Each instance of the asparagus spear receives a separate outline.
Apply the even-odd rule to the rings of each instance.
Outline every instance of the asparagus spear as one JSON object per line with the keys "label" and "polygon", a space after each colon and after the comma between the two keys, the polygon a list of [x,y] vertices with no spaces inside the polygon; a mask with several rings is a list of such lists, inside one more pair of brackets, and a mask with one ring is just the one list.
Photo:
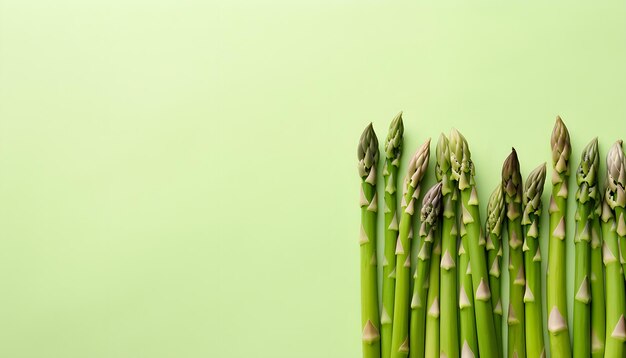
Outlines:
{"label": "asparagus spear", "polygon": [[[430,226],[430,231],[433,232],[432,237],[432,253],[429,270],[427,307],[427,311],[425,337],[425,352],[424,356],[427,358],[440,358],[440,352],[439,346],[440,340],[440,327],[439,316],[440,310],[439,306],[440,274],[441,244],[441,221],[440,217],[441,205],[441,183],[439,183],[432,189],[436,192],[430,196],[435,196],[438,202],[436,215],[433,220],[430,218],[432,209],[428,209],[427,206],[423,206],[422,213],[422,222],[429,221],[434,221]],[[425,214],[423,207],[427,208]],[[434,200],[429,198],[429,201]]]}
{"label": "asparagus spear", "polygon": [[542,299],[541,266],[541,258],[539,246],[540,220],[542,208],[542,197],[546,174],[546,164],[544,163],[532,171],[527,178],[524,189],[523,200],[524,209],[522,223],[525,235],[525,241],[523,246],[526,275],[526,289],[524,295],[526,326],[526,351],[527,357],[534,358],[545,357],[545,351],[543,335]]}
{"label": "asparagus spear", "polygon": [[602,259],[602,250],[603,242],[599,216],[601,215],[602,190],[598,184],[598,196],[595,202],[595,207],[592,218],[591,245],[591,272],[590,279],[592,300],[591,301],[591,356],[594,358],[600,358],[604,357],[605,351],[605,315],[606,317],[605,296],[604,267]]}
{"label": "asparagus spear", "polygon": [[525,343],[525,318],[523,297],[525,284],[524,262],[522,248],[523,239],[521,223],[522,205],[522,182],[518,158],[514,147],[511,153],[504,162],[502,170],[502,184],[506,208],[506,217],[509,240],[509,274],[510,280],[508,319],[508,357],[526,357]]}
{"label": "asparagus spear", "polygon": [[396,191],[399,164],[402,150],[403,132],[402,111],[391,121],[385,147],[386,158],[384,166],[383,174],[385,185],[385,193],[384,197],[385,209],[385,240],[383,266],[383,279],[381,325],[381,334],[382,358],[389,358],[391,351],[392,327],[392,321],[394,302],[395,279],[391,275],[395,267],[395,247],[398,235],[398,223],[396,210],[397,206]]}
{"label": "asparagus spear", "polygon": [[[410,272],[411,262],[410,258],[412,231],[412,220],[419,194],[419,186],[425,174],[428,164],[430,139],[428,139],[417,151],[410,161],[408,171],[403,184],[403,195],[401,204],[402,214],[400,222],[399,235],[395,249],[396,259],[396,268],[391,275],[396,277],[396,284],[395,288],[391,354],[391,358],[400,358],[408,356],[409,350],[409,304]],[[423,351],[423,331],[422,329],[421,339]]]}
{"label": "asparagus spear", "polygon": [[[626,311],[626,301],[624,281],[620,264],[621,253],[619,240],[624,241],[623,205],[625,200],[624,187],[624,155],[621,148],[621,141],[617,141],[611,148],[607,156],[607,181],[602,211],[602,230],[604,242],[603,251],[603,258],[606,271],[606,336],[605,357],[622,357],[624,353],[624,342],[626,338],[626,325],[624,318]],[[620,212],[622,222],[616,221],[616,212]]]}
{"label": "asparagus spear", "polygon": [[[470,262],[469,257],[469,238],[465,233],[461,239],[458,251],[459,256],[458,282],[459,280],[459,311],[460,333],[461,357],[466,358],[473,357],[478,350],[478,341],[476,329],[476,320],[474,308],[474,296]],[[458,192],[458,188],[455,188],[455,192]],[[464,225],[461,229],[465,230]]]}
{"label": "asparagus spear", "polygon": [[443,252],[441,261],[440,284],[440,346],[441,356],[452,357],[459,357],[459,336],[457,298],[457,231],[455,210],[456,198],[456,190],[451,178],[450,158],[448,140],[442,133],[437,144],[437,157],[436,173],[437,179],[442,182],[443,207],[441,239]]}
{"label": "asparagus spear", "polygon": [[357,151],[358,163],[358,170],[361,181],[360,203],[361,209],[361,226],[359,243],[360,247],[361,287],[362,344],[363,358],[380,358],[379,312],[378,307],[376,252],[376,232],[377,210],[376,179],[376,168],[379,154],[377,138],[371,122],[365,129],[360,139]]}
{"label": "asparagus spear", "polygon": [[467,236],[474,295],[474,303],[479,353],[482,358],[499,357],[497,345],[494,339],[495,331],[491,298],[485,251],[485,241],[480,232],[481,226],[478,203],[478,196],[476,190],[474,178],[474,169],[467,141],[457,130],[453,129],[449,141],[451,160],[452,174],[457,183],[461,194],[462,230],[462,236]]}
{"label": "asparagus spear", "polygon": [[578,187],[576,194],[577,201],[575,246],[576,250],[575,267],[575,288],[573,340],[573,351],[574,357],[589,357],[591,353],[591,308],[590,303],[592,298],[590,288],[591,260],[590,253],[591,227],[594,205],[597,195],[597,177],[599,161],[597,149],[597,139],[594,139],[584,148],[576,175]]}
{"label": "asparagus spear", "polygon": [[[625,191],[626,183],[626,158],[622,149],[622,141],[618,140],[611,148],[608,154],[607,159],[608,182],[607,191],[612,194],[610,203],[611,207],[614,211],[617,228],[616,229],[619,239],[621,252],[626,253],[626,220],[624,216],[626,204],[626,195]],[[626,262],[620,253],[620,259],[625,277],[626,279]]]}
{"label": "asparagus spear", "polygon": [[415,276],[413,296],[411,302],[411,306],[410,353],[411,357],[423,357],[425,353],[425,313],[429,308],[426,301],[427,297],[430,264],[432,245],[437,233],[437,219],[441,209],[441,185],[439,182],[427,192],[422,202],[420,236],[422,239],[422,244],[419,250],[417,266]]}
{"label": "asparagus spear", "polygon": [[492,300],[494,316],[494,322],[496,333],[496,339],[498,346],[498,351],[502,354],[503,349],[502,334],[502,307],[500,287],[501,287],[501,280],[500,276],[501,272],[502,250],[501,241],[502,225],[505,213],[504,208],[504,201],[501,183],[500,183],[490,195],[487,212],[487,219],[485,225],[485,232],[486,246],[488,258],[489,280],[492,296]]}
{"label": "asparagus spear", "polygon": [[571,152],[569,134],[561,118],[557,117],[551,138],[553,172],[552,179],[553,184],[549,210],[550,216],[547,285],[547,296],[548,326],[551,354],[555,357],[571,357],[571,351],[567,319],[566,274],[565,258],[566,254],[566,226],[565,222],[568,191],[569,165],[568,163]]}
{"label": "asparagus spear", "polygon": [[[474,297],[470,263],[469,256],[469,238],[465,233],[461,238],[458,253],[459,268],[458,270],[459,292],[459,312],[460,334],[461,356],[463,358],[475,356],[478,351],[478,341],[476,329],[476,320],[474,308]],[[458,188],[455,188],[455,193],[458,193]],[[464,225],[461,229],[465,230]]]}

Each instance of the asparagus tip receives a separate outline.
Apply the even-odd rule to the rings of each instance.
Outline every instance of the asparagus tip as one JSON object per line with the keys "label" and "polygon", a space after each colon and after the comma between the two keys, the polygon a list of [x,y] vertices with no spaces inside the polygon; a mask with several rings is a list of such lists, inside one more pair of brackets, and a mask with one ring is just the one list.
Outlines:
{"label": "asparagus tip", "polygon": [[524,186],[524,194],[523,201],[524,207],[523,224],[530,224],[530,220],[528,216],[530,213],[539,214],[541,207],[541,197],[543,193],[546,176],[546,163],[544,163],[535,168],[529,175]]}
{"label": "asparagus tip", "polygon": [[520,170],[520,166],[517,154],[513,147],[511,154],[505,159],[502,169],[502,187],[505,194],[505,202],[515,201],[520,202],[522,191],[522,182]]}
{"label": "asparagus tip", "polygon": [[599,163],[598,146],[598,142],[597,138],[592,139],[582,151],[580,163],[576,175],[579,188],[583,183],[587,183],[587,188],[595,185],[597,181],[597,175]]}
{"label": "asparagus tip", "polygon": [[371,122],[366,127],[361,136],[357,150],[358,166],[359,175],[363,178],[368,177],[374,167],[374,172],[377,163],[379,154],[378,145],[378,141]]}
{"label": "asparagus tip", "polygon": [[389,128],[388,135],[386,139],[385,148],[385,153],[388,160],[392,161],[400,157],[402,149],[403,132],[404,130],[402,118],[402,110],[391,122]]}
{"label": "asparagus tip", "polygon": [[429,189],[426,193],[423,199],[421,213],[421,218],[422,222],[427,222],[432,225],[437,219],[440,213],[441,209],[442,187],[442,183],[438,182]]}
{"label": "asparagus tip", "polygon": [[438,140],[437,144],[436,153],[436,159],[437,163],[436,168],[436,176],[437,180],[442,180],[445,173],[449,171],[450,165],[449,142],[445,134],[441,133]]}
{"label": "asparagus tip", "polygon": [[499,236],[501,232],[503,219],[504,219],[504,201],[502,189],[502,185],[498,184],[497,186],[490,196],[488,204],[487,215],[486,230],[488,233],[492,233]]}
{"label": "asparagus tip", "polygon": [[605,199],[613,209],[617,206],[622,207],[626,207],[626,196],[625,192],[626,182],[626,158],[622,149],[622,145],[621,140],[617,140],[610,149],[607,155],[607,183]]}
{"label": "asparagus tip", "polygon": [[551,138],[552,158],[554,167],[558,173],[565,173],[568,169],[568,163],[571,152],[570,139],[568,130],[560,116],[558,116],[554,126]]}

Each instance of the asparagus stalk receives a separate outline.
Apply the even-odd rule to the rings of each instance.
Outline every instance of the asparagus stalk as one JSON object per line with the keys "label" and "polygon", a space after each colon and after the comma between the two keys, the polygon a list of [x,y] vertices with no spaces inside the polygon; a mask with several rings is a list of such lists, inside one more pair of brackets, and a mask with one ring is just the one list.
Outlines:
{"label": "asparagus stalk", "polygon": [[573,351],[574,357],[584,358],[591,356],[591,292],[590,288],[591,260],[590,251],[591,227],[594,205],[597,195],[597,177],[599,161],[597,149],[597,139],[593,139],[585,148],[581,156],[580,164],[576,173],[578,188],[576,195],[577,204],[575,246],[576,252],[575,263],[575,288],[573,340]]}
{"label": "asparagus stalk", "polygon": [[461,195],[462,228],[461,232],[462,236],[467,236],[469,250],[471,271],[474,295],[474,305],[476,321],[479,355],[484,358],[499,357],[497,345],[494,339],[495,331],[491,298],[485,251],[485,241],[481,234],[481,224],[479,212],[478,199],[474,178],[474,169],[467,141],[457,130],[453,129],[449,141],[451,160],[452,174],[458,185]]}
{"label": "asparagus stalk", "polygon": [[526,289],[524,294],[525,312],[526,353],[527,357],[534,358],[545,357],[545,351],[543,335],[542,297],[541,268],[541,258],[539,246],[540,220],[542,208],[542,197],[546,174],[546,164],[544,163],[532,171],[527,178],[524,188],[523,200],[524,210],[522,220],[525,237],[523,248],[524,254],[524,262],[526,273]]}
{"label": "asparagus stalk", "polygon": [[501,286],[501,274],[502,248],[501,241],[502,225],[505,213],[504,208],[504,201],[501,183],[499,184],[490,196],[487,211],[487,219],[485,225],[485,234],[487,254],[488,256],[489,280],[491,291],[494,316],[494,322],[496,333],[496,339],[498,347],[498,351],[502,354],[503,349],[502,334],[502,309],[501,294],[500,290]]}
{"label": "asparagus stalk", "polygon": [[[430,262],[428,285],[427,311],[425,337],[425,352],[424,356],[427,358],[440,358],[440,352],[439,346],[440,342],[440,327],[439,316],[440,310],[439,306],[440,274],[441,244],[441,234],[440,221],[441,201],[442,197],[441,190],[441,182],[434,187],[435,194],[430,195],[436,197],[438,207],[434,220],[430,218],[432,210],[426,207],[426,214],[422,208],[422,222],[427,221],[435,221],[430,226],[430,231],[433,232],[432,237],[432,254]],[[429,198],[429,201],[434,200]]]}
{"label": "asparagus stalk", "polygon": [[425,340],[426,336],[425,327],[425,313],[429,306],[427,306],[427,295],[429,280],[430,263],[432,246],[437,232],[437,219],[441,209],[441,184],[439,183],[430,189],[425,196],[422,202],[420,236],[422,239],[422,244],[419,249],[417,266],[415,276],[413,296],[411,303],[411,324],[410,353],[411,357],[424,357],[425,351]]}
{"label": "asparagus stalk", "polygon": [[[611,148],[607,156],[607,182],[602,211],[602,232],[604,241],[603,252],[603,260],[605,265],[606,281],[606,334],[605,357],[622,357],[624,353],[624,342],[626,338],[626,325],[624,318],[626,311],[626,300],[624,280],[622,275],[620,242],[625,240],[624,236],[623,207],[626,198],[624,192],[624,155],[621,148],[621,141],[617,141]],[[616,221],[616,212],[620,212],[621,222]]]}
{"label": "asparagus stalk", "polygon": [[[395,248],[396,260],[396,269],[389,275],[396,276],[394,299],[394,307],[392,327],[392,345],[390,358],[405,358],[409,352],[409,314],[410,274],[411,262],[410,257],[412,233],[412,220],[419,194],[419,186],[425,174],[428,164],[430,139],[428,139],[417,151],[410,161],[408,171],[403,184],[403,195],[401,204],[402,210],[398,240]],[[421,340],[423,352],[423,318],[422,320],[422,331],[418,336]]]}
{"label": "asparagus stalk", "polygon": [[443,207],[441,238],[443,255],[440,264],[441,268],[440,277],[440,345],[441,357],[459,357],[459,333],[457,299],[457,230],[455,210],[456,201],[455,188],[451,178],[450,155],[449,151],[448,140],[445,135],[441,134],[437,145],[436,160],[437,158],[436,173],[437,179],[442,183]]}
{"label": "asparagus stalk", "polygon": [[620,261],[623,269],[623,273],[626,279],[626,263],[621,253],[626,253],[626,220],[624,216],[626,204],[626,195],[625,191],[626,185],[626,158],[622,149],[622,141],[618,140],[611,148],[607,157],[608,184],[607,189],[612,194],[610,203],[611,207],[614,211],[617,228],[616,229],[620,244]]}
{"label": "asparagus stalk", "polygon": [[549,210],[550,216],[547,285],[547,295],[548,325],[551,355],[555,357],[571,357],[571,350],[567,320],[566,273],[565,259],[566,255],[566,213],[568,190],[569,166],[568,162],[571,152],[569,133],[560,117],[557,117],[551,138],[553,172],[552,179],[553,184]]}
{"label": "asparagus stalk", "polygon": [[395,267],[395,247],[398,235],[398,220],[396,210],[397,206],[396,191],[399,164],[402,150],[403,132],[402,111],[391,121],[385,147],[386,158],[384,166],[383,175],[385,186],[384,202],[385,206],[384,214],[385,218],[385,232],[383,268],[383,277],[381,325],[381,336],[382,358],[389,358],[391,351],[392,329],[392,320],[394,304],[395,278],[391,275]]}
{"label": "asparagus stalk", "polygon": [[590,277],[591,289],[591,354],[592,358],[600,358],[604,357],[605,351],[605,317],[606,313],[605,300],[605,296],[604,267],[602,259],[602,250],[603,242],[599,216],[601,213],[602,191],[598,184],[598,196],[595,201],[595,207],[592,218],[591,245],[591,273]]}
{"label": "asparagus stalk", "polygon": [[[476,320],[474,308],[474,296],[470,262],[469,257],[469,236],[463,235],[458,249],[459,259],[458,279],[459,281],[459,311],[460,333],[461,357],[466,358],[473,357],[478,350],[478,341],[476,329]],[[454,192],[459,192],[456,187]],[[466,227],[462,226],[463,230]]]}
{"label": "asparagus stalk", "polygon": [[379,154],[377,138],[371,122],[365,129],[360,139],[357,151],[358,161],[358,170],[361,181],[360,204],[361,208],[360,251],[361,283],[362,349],[364,358],[376,358],[380,357],[379,313],[378,306],[377,279],[376,252],[376,232],[377,210],[376,179],[376,168]]}
{"label": "asparagus stalk", "polygon": [[[458,255],[459,267],[458,271],[459,291],[459,312],[460,334],[461,357],[470,357],[475,356],[474,352],[478,352],[478,341],[476,329],[476,321],[474,309],[474,300],[473,287],[470,262],[469,257],[469,239],[467,235],[463,235],[459,244]],[[455,188],[455,196],[459,188]]]}
{"label": "asparagus stalk", "polygon": [[523,240],[521,223],[522,205],[522,182],[518,158],[514,148],[511,153],[504,162],[502,170],[502,184],[506,208],[506,217],[509,240],[509,273],[510,281],[508,319],[508,357],[526,357],[525,340],[525,317],[523,296],[525,283],[524,261],[522,247]]}

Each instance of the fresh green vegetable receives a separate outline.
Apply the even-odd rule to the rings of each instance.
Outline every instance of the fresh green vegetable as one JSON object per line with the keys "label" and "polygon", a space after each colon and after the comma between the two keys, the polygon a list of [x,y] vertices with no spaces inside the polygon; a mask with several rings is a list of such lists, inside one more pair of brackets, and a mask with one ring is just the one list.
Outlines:
{"label": "fresh green vegetable", "polygon": [[[474,308],[474,296],[470,262],[469,257],[469,237],[463,234],[458,251],[458,258],[459,266],[458,271],[459,293],[459,313],[460,335],[461,357],[468,357],[475,356],[478,351],[478,341],[476,329],[476,320]],[[458,193],[458,188],[455,188],[455,193]],[[462,226],[463,230],[466,227]]]}
{"label": "fresh green vegetable", "polygon": [[383,276],[381,326],[381,336],[382,358],[389,358],[391,353],[392,327],[392,321],[394,306],[395,278],[391,275],[395,267],[395,248],[399,230],[397,212],[396,213],[397,204],[396,193],[398,170],[402,151],[403,135],[402,111],[391,122],[385,145],[385,152],[386,156],[383,173],[385,188],[384,201],[385,233],[383,267]]}
{"label": "fresh green vegetable", "polygon": [[505,214],[503,193],[501,184],[499,184],[491,194],[489,200],[487,212],[487,218],[485,226],[485,234],[489,275],[489,280],[491,291],[494,316],[494,322],[496,333],[496,339],[498,346],[498,351],[502,354],[503,349],[502,334],[502,318],[501,281],[502,249],[502,225]]}
{"label": "fresh green vegetable", "polygon": [[364,358],[380,358],[379,310],[378,306],[376,252],[376,232],[377,210],[376,179],[376,168],[379,154],[377,137],[370,122],[364,131],[360,139],[357,151],[359,176],[361,177],[360,205],[361,209],[360,250],[361,284],[362,348]]}
{"label": "fresh green vegetable", "polygon": [[423,200],[421,215],[421,226],[419,232],[422,242],[419,249],[417,266],[415,275],[414,288],[411,304],[411,320],[410,357],[424,357],[425,351],[425,342],[427,334],[425,330],[425,319],[426,311],[430,309],[427,303],[427,293],[429,290],[429,278],[432,247],[438,234],[438,219],[441,209],[441,185],[439,182],[427,192]]}
{"label": "fresh green vegetable", "polygon": [[467,237],[470,259],[470,263],[474,296],[474,304],[479,355],[484,358],[500,357],[495,339],[495,330],[488,275],[485,248],[485,240],[481,233],[481,224],[479,212],[478,199],[474,178],[474,169],[467,141],[457,130],[453,129],[451,133],[449,142],[452,172],[453,177],[457,183],[461,196],[461,235]]}
{"label": "fresh green vegetable", "polygon": [[521,222],[522,214],[522,182],[519,163],[516,151],[514,149],[504,162],[502,170],[502,184],[506,209],[506,218],[509,240],[509,280],[510,284],[508,318],[508,357],[526,357],[525,329],[524,294],[525,281],[524,261],[522,248],[523,238]]}
{"label": "fresh green vegetable", "polygon": [[591,288],[591,356],[594,358],[600,358],[604,357],[605,351],[606,323],[605,319],[606,315],[605,294],[604,265],[602,259],[602,251],[603,241],[600,223],[601,205],[603,196],[603,192],[599,185],[597,185],[597,200],[595,200],[595,207],[592,218],[591,245],[591,274],[590,278]]}
{"label": "fresh green vegetable", "polygon": [[590,283],[591,267],[591,256],[590,248],[593,212],[598,194],[597,183],[597,177],[599,162],[599,158],[597,150],[597,139],[593,139],[585,148],[581,156],[580,164],[576,173],[578,188],[576,195],[577,200],[575,247],[576,251],[575,266],[575,286],[573,340],[573,351],[574,357],[587,358],[591,355],[591,300],[592,300]]}
{"label": "fresh green vegetable", "polygon": [[457,229],[455,209],[456,205],[456,189],[451,177],[450,157],[448,139],[442,133],[437,144],[436,160],[437,158],[436,173],[437,179],[442,183],[443,207],[441,238],[442,248],[440,279],[440,348],[441,356],[454,357],[459,357],[459,341],[457,279]]}
{"label": "fresh green vegetable", "polygon": [[556,357],[572,357],[567,319],[566,274],[566,212],[568,192],[569,162],[571,151],[569,135],[568,131],[560,117],[557,117],[551,138],[553,172],[552,179],[553,184],[549,210],[550,217],[549,232],[549,240],[547,288],[548,329],[549,333],[551,356]]}
{"label": "fresh green vegetable", "polygon": [[[395,249],[396,259],[396,269],[390,274],[396,277],[394,304],[391,358],[405,358],[409,353],[409,307],[414,305],[409,302],[410,292],[410,278],[411,262],[410,257],[412,233],[412,219],[416,208],[419,195],[419,186],[426,172],[429,160],[429,152],[430,139],[428,139],[417,151],[410,161],[408,171],[403,184],[403,193],[401,205],[402,209],[402,216],[400,222],[399,235]],[[420,345],[423,352],[424,337],[423,326],[424,318],[420,318],[422,330],[415,332],[417,339],[420,343],[411,343],[411,349],[417,349]],[[425,297],[421,302],[425,302]]]}
{"label": "fresh green vegetable", "polygon": [[523,247],[524,255],[524,262],[526,273],[526,286],[524,296],[525,311],[526,355],[532,358],[545,357],[545,349],[543,335],[542,292],[541,256],[539,246],[540,222],[542,207],[541,197],[543,192],[546,175],[546,164],[544,163],[530,173],[525,183],[523,197],[524,212],[522,218],[522,223],[525,235],[525,239]]}
{"label": "fresh green vegetable", "polygon": [[[603,251],[603,258],[605,266],[606,282],[606,334],[605,357],[622,357],[624,353],[624,341],[626,341],[626,325],[624,318],[626,311],[626,299],[623,275],[620,263],[622,256],[620,252],[620,239],[623,243],[626,228],[624,224],[623,207],[626,201],[626,196],[624,192],[625,170],[624,156],[621,146],[622,142],[618,141],[611,148],[607,156],[607,176],[602,213],[602,230],[604,242]],[[618,212],[620,216],[616,216]]]}
{"label": "fresh green vegetable", "polygon": [[[428,194],[428,203],[422,207],[422,222],[432,221],[428,229],[433,234],[425,236],[432,241],[432,248],[429,272],[428,287],[427,309],[425,337],[425,352],[424,356],[427,358],[440,358],[440,352],[439,346],[440,342],[440,323],[439,319],[440,309],[439,305],[440,281],[441,238],[441,220],[440,216],[442,195],[441,192],[441,183],[438,183]],[[436,210],[430,209],[427,206],[437,206]],[[437,204],[430,204],[436,200]],[[434,219],[430,218],[434,215]]]}

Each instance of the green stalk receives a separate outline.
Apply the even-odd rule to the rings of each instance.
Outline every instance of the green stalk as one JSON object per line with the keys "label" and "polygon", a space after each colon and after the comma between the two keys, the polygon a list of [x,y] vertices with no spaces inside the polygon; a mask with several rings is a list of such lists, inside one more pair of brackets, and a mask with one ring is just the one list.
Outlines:
{"label": "green stalk", "polygon": [[[623,221],[623,208],[626,203],[626,196],[624,192],[625,171],[624,155],[621,146],[622,142],[618,141],[611,148],[607,156],[607,182],[602,211],[602,230],[604,242],[603,253],[603,258],[605,266],[606,282],[606,334],[605,357],[622,357],[624,353],[624,342],[626,338],[626,325],[624,318],[626,311],[626,299],[623,275],[620,263],[621,256],[619,240],[624,241],[624,232],[626,228]],[[615,220],[617,211],[619,213],[621,222]]]}
{"label": "green stalk", "polygon": [[384,200],[385,206],[384,214],[385,220],[385,232],[383,268],[383,277],[381,325],[381,336],[382,358],[389,358],[391,351],[392,329],[392,320],[394,305],[395,277],[392,277],[392,273],[395,268],[395,247],[399,229],[396,209],[397,205],[396,192],[398,172],[402,149],[403,132],[402,111],[391,121],[385,147],[386,158],[383,173],[385,188]]}
{"label": "green stalk", "polygon": [[[469,257],[469,239],[467,235],[463,235],[460,244],[458,252],[459,256],[459,267],[458,271],[459,291],[459,312],[460,334],[461,357],[468,357],[475,356],[478,351],[478,341],[476,329],[476,320],[474,308],[474,294],[472,288],[473,287],[470,262]],[[459,190],[455,188],[455,193]]]}
{"label": "green stalk", "polygon": [[591,246],[591,273],[590,277],[591,287],[591,356],[594,358],[600,358],[604,357],[605,351],[605,327],[606,323],[605,319],[606,315],[605,296],[604,265],[602,259],[602,249],[603,243],[600,220],[602,190],[598,186],[598,197],[595,203],[595,208],[592,219]]}
{"label": "green stalk", "polygon": [[552,191],[549,210],[550,217],[549,232],[549,241],[547,287],[548,329],[549,333],[551,356],[556,357],[572,357],[567,319],[566,272],[566,213],[568,190],[569,166],[568,162],[571,152],[569,134],[561,118],[557,117],[556,123],[552,133],[551,141],[553,170],[552,181]]}
{"label": "green stalk", "polygon": [[575,358],[588,358],[591,354],[591,291],[590,287],[591,263],[591,253],[590,249],[591,235],[591,225],[594,206],[597,195],[597,176],[599,161],[596,138],[589,143],[582,152],[580,164],[576,173],[578,188],[576,195],[577,204],[575,246],[576,251],[575,266],[575,286],[573,341],[573,352]]}
{"label": "green stalk", "polygon": [[477,195],[474,178],[474,169],[467,141],[457,130],[453,129],[450,138],[450,147],[452,174],[458,185],[461,195],[461,208],[462,236],[467,236],[469,250],[471,271],[474,296],[474,304],[479,355],[484,358],[499,357],[497,343],[493,338],[495,334],[495,330],[489,283],[485,250],[485,239],[481,235],[481,225]]}
{"label": "green stalk", "polygon": [[358,168],[361,179],[360,205],[361,209],[360,252],[361,282],[361,306],[362,348],[364,358],[380,358],[380,350],[379,318],[377,284],[376,247],[377,196],[376,191],[376,168],[379,154],[378,142],[371,122],[361,136],[357,152],[358,160]]}
{"label": "green stalk", "polygon": [[508,331],[508,357],[517,357],[522,358],[526,356],[524,297],[525,277],[524,260],[522,248],[523,238],[521,222],[522,206],[522,182],[518,158],[514,148],[511,153],[504,162],[502,170],[502,185],[504,193],[504,198],[507,210],[506,215],[509,240],[509,288]]}
{"label": "green stalk", "polygon": [[544,163],[532,171],[527,178],[524,188],[523,200],[524,210],[522,218],[522,223],[525,235],[525,239],[523,247],[524,255],[524,262],[526,273],[526,287],[524,295],[526,346],[527,357],[534,358],[545,357],[545,349],[543,335],[542,294],[541,258],[539,246],[540,222],[542,207],[541,197],[543,192],[546,175],[546,164]]}
{"label": "green stalk", "polygon": [[450,159],[448,141],[444,134],[441,134],[437,146],[436,160],[437,158],[436,173],[437,179],[442,183],[443,207],[441,239],[443,252],[440,264],[440,347],[441,357],[459,357],[459,340],[457,288],[457,230],[455,210],[456,204],[456,192],[451,177]]}
{"label": "green stalk", "polygon": [[489,272],[489,280],[491,291],[494,316],[494,322],[496,333],[496,339],[498,346],[498,351],[503,355],[502,326],[502,319],[501,282],[502,247],[501,243],[502,225],[505,213],[503,193],[501,184],[499,184],[491,194],[489,200],[487,212],[487,219],[485,225],[485,229],[487,256]]}
{"label": "green stalk", "polygon": [[410,257],[412,233],[412,219],[416,208],[419,195],[419,186],[428,166],[430,138],[420,147],[410,161],[408,171],[403,184],[402,211],[399,234],[395,248],[396,260],[396,268],[391,275],[396,277],[396,281],[394,297],[394,307],[392,327],[392,343],[390,358],[403,358],[409,354],[409,314],[410,276],[411,262]]}
{"label": "green stalk", "polygon": [[[430,268],[428,284],[427,315],[426,319],[425,358],[440,358],[440,352],[439,346],[440,342],[440,323],[439,319],[440,311],[439,303],[440,281],[441,240],[441,231],[439,223],[440,219],[438,216],[436,225],[433,226],[437,228],[434,234],[434,240],[432,250],[432,256],[430,262]],[[441,185],[439,185],[439,200],[441,200]]]}
{"label": "green stalk", "polygon": [[419,250],[414,286],[413,296],[411,302],[410,357],[424,357],[425,351],[425,342],[427,334],[425,331],[425,319],[426,311],[430,306],[427,305],[427,293],[429,285],[429,277],[432,246],[437,235],[438,227],[438,219],[441,209],[441,185],[439,182],[427,192],[422,202],[420,236],[422,239],[422,244]]}
{"label": "green stalk", "polygon": [[625,191],[626,185],[626,158],[622,149],[622,141],[618,140],[611,148],[607,156],[607,164],[608,178],[607,193],[611,194],[609,203],[614,211],[617,226],[616,231],[618,235],[620,243],[620,262],[623,269],[623,273],[626,279],[626,261],[621,254],[626,252],[626,220],[624,214],[626,203],[626,195]]}

